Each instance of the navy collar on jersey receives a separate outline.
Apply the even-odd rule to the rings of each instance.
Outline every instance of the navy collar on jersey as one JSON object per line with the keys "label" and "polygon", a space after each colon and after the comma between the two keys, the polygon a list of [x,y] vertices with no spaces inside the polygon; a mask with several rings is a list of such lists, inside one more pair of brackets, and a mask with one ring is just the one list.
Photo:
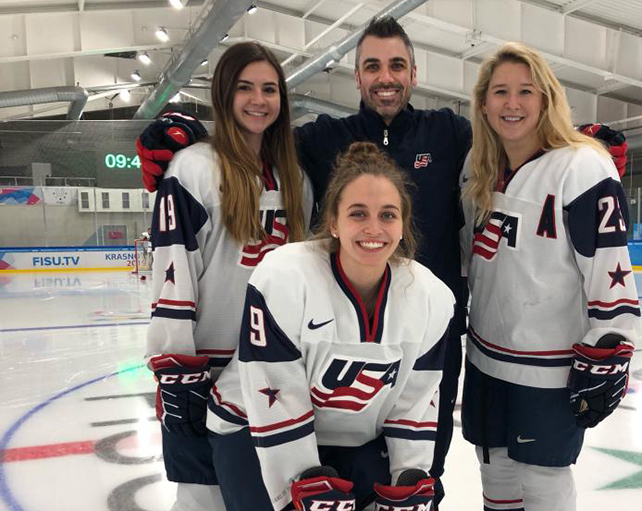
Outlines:
{"label": "navy collar on jersey", "polygon": [[510,169],[508,162],[505,163],[503,173],[501,171],[497,181],[496,190],[500,192],[505,193],[507,187],[511,180],[513,179],[517,172],[527,164],[533,161],[546,154],[546,150],[540,148],[530,157],[523,163],[514,170]]}
{"label": "navy collar on jersey", "polygon": [[382,337],[384,326],[384,315],[387,302],[391,279],[391,272],[389,264],[387,264],[378,292],[372,321],[369,320],[365,305],[354,287],[345,274],[340,262],[340,258],[339,251],[330,255],[331,265],[333,273],[338,284],[353,305],[358,319],[361,337],[361,342],[371,342],[380,343]]}
{"label": "navy collar on jersey", "polygon": [[266,192],[267,191],[274,191],[278,190],[278,184],[274,176],[272,166],[264,161],[262,163],[263,179]]}

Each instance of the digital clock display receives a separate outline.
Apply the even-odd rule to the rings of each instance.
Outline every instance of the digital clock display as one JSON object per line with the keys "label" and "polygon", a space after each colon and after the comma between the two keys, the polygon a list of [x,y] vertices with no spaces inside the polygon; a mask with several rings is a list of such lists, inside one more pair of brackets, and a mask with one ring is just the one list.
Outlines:
{"label": "digital clock display", "polygon": [[120,153],[106,153],[104,157],[104,165],[109,169],[130,169],[135,168],[139,169],[141,165],[138,155],[130,156],[126,154]]}

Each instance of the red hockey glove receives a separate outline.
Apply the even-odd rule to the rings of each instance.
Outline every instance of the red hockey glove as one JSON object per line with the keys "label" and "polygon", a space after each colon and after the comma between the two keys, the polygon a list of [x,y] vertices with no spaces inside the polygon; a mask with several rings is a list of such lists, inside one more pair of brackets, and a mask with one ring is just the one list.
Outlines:
{"label": "red hockey glove", "polygon": [[388,486],[377,483],[374,484],[374,489],[377,495],[375,502],[375,509],[378,511],[396,511],[419,510],[429,511],[433,509],[433,499],[435,494],[433,488],[435,480],[429,477],[425,471],[418,469],[410,469],[405,471],[400,475],[396,486]]}
{"label": "red hockey glove", "polygon": [[628,144],[624,135],[621,131],[614,130],[603,124],[583,124],[578,129],[581,133],[598,139],[602,141],[611,155],[617,170],[621,178],[624,174],[626,169]]}
{"label": "red hockey glove", "polygon": [[175,152],[207,137],[208,132],[198,119],[190,115],[174,112],[167,112],[147,127],[136,141],[136,150],[141,162],[143,184],[150,193],[158,189],[158,181],[166,171],[168,163],[172,160]]}
{"label": "red hockey glove", "polygon": [[634,350],[630,345],[621,344],[613,348],[596,348],[581,344],[574,344],[573,349],[575,353],[571,370],[569,376],[568,386],[571,392],[570,401],[572,410],[576,417],[577,425],[584,428],[593,428],[613,412],[625,395],[628,384],[629,365]]}
{"label": "red hockey glove", "polygon": [[353,511],[357,508],[355,498],[351,491],[353,487],[352,482],[339,478],[335,468],[328,466],[310,468],[300,475],[300,479],[292,484],[291,493],[293,502],[297,511],[318,511],[322,510]]}
{"label": "red hockey glove", "polygon": [[176,354],[167,354],[154,357],[150,360],[151,367],[155,374],[158,381],[158,386],[156,398],[156,415],[168,432],[184,436],[205,436],[207,432],[205,421],[208,395],[212,386],[208,364],[209,359],[205,356],[192,356]]}
{"label": "red hockey glove", "polygon": [[386,486],[375,482],[374,487],[377,497],[375,500],[375,509],[378,511],[405,511],[411,509],[423,510],[430,511],[433,507],[433,498],[435,494],[433,487],[435,483],[434,479],[428,476],[424,471],[417,468],[412,468],[401,473],[396,486]]}

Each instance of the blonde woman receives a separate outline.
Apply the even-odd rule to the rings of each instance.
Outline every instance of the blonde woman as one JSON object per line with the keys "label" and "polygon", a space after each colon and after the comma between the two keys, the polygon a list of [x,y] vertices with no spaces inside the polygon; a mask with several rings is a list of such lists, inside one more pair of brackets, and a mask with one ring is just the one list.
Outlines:
{"label": "blonde woman", "polygon": [[477,446],[483,485],[485,510],[568,511],[575,510],[575,487],[570,467],[576,460],[582,445],[585,428],[595,426],[613,411],[626,392],[629,359],[640,333],[638,298],[627,249],[626,224],[628,220],[625,196],[612,160],[598,142],[575,131],[563,89],[540,54],[519,43],[508,43],[482,64],[474,92],[473,145],[462,174],[464,207],[467,223],[461,242],[467,255],[471,302],[462,418],[465,438]]}
{"label": "blonde woman", "polygon": [[153,218],[152,235],[155,253],[152,317],[148,333],[146,354],[158,380],[157,415],[162,422],[163,454],[168,479],[179,483],[174,511],[220,511],[224,509],[215,474],[205,426],[206,406],[213,382],[231,358],[237,345],[247,282],[253,270],[271,250],[290,241],[300,241],[305,237],[312,208],[312,191],[298,167],[290,125],[288,100],[283,72],[273,54],[258,43],[241,43],[229,48],[218,62],[212,82],[212,98],[215,126],[212,140],[191,145],[174,158],[159,187]]}

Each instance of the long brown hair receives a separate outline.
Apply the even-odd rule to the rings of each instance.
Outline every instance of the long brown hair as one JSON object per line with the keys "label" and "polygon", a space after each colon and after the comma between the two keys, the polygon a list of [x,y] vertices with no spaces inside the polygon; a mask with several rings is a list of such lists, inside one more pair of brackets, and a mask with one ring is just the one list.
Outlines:
{"label": "long brown hair", "polygon": [[338,155],[336,159],[333,172],[324,197],[320,219],[320,224],[314,239],[324,239],[328,241],[328,248],[330,252],[335,252],[339,249],[340,241],[331,235],[331,227],[333,222],[338,216],[338,208],[342,193],[346,186],[361,176],[368,175],[386,178],[394,185],[400,195],[401,201],[402,232],[403,238],[390,259],[396,263],[402,258],[413,259],[417,248],[417,236],[413,227],[412,216],[412,203],[411,196],[408,190],[412,185],[404,172],[400,170],[394,161],[373,143],[369,142],[353,142],[344,153]]}
{"label": "long brown hair", "polygon": [[290,111],[284,73],[273,53],[258,43],[244,42],[233,46],[224,52],[217,64],[212,81],[211,94],[215,126],[212,144],[220,160],[222,183],[222,219],[226,228],[232,237],[241,243],[266,238],[266,233],[259,220],[259,199],[262,188],[262,169],[234,117],[233,104],[239,75],[248,64],[263,61],[269,63],[277,73],[280,98],[280,113],[274,123],[267,128],[263,135],[261,151],[262,160],[277,167],[289,230],[289,241],[298,241],[304,239],[306,230],[302,201],[302,175],[297,163],[294,141],[290,124]]}
{"label": "long brown hair", "polygon": [[510,42],[499,48],[496,53],[482,63],[474,89],[472,118],[473,134],[473,143],[471,151],[472,177],[464,192],[464,197],[470,198],[477,208],[476,223],[483,223],[492,210],[492,194],[496,186],[501,163],[506,157],[500,138],[490,125],[482,109],[485,104],[490,81],[496,68],[506,62],[524,64],[529,68],[534,86],[542,95],[542,110],[537,127],[537,134],[544,150],[569,146],[577,148],[585,144],[604,154],[605,150],[599,142],[576,131],[573,127],[570,107],[562,87],[544,58],[536,51],[520,43]]}

